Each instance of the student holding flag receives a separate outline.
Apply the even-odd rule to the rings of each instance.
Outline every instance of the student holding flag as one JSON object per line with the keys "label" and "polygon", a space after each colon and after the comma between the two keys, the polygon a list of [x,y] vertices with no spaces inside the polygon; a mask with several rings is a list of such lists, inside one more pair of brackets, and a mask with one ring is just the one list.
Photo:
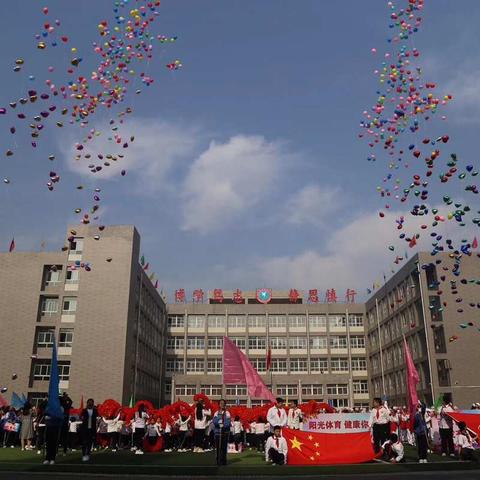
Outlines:
{"label": "student holding flag", "polygon": [[227,457],[228,439],[231,426],[231,415],[226,409],[226,402],[222,398],[219,402],[219,410],[214,414],[213,419],[216,454],[216,461],[217,465],[227,465]]}

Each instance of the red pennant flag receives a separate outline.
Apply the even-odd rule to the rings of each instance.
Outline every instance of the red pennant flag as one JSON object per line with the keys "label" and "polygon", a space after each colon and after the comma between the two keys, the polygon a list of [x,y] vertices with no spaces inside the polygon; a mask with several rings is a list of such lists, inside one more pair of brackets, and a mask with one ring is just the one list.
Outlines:
{"label": "red pennant flag", "polygon": [[407,397],[408,405],[410,416],[410,423],[412,430],[415,415],[418,404],[417,384],[419,383],[419,375],[414,363],[408,344],[404,336],[404,351],[406,363],[406,372],[407,376],[406,380],[407,388]]}
{"label": "red pennant flag", "polygon": [[158,280],[156,280],[154,287],[156,289],[158,289],[159,283],[158,285]]}
{"label": "red pennant flag", "polygon": [[267,352],[266,361],[266,370],[269,371],[270,371],[271,363],[271,353],[272,355],[271,349],[271,345],[269,344]]}
{"label": "red pennant flag", "polygon": [[13,252],[15,250],[15,246],[16,247],[14,238],[12,238],[9,249],[9,252]]}
{"label": "red pennant flag", "polygon": [[409,247],[412,248],[417,244],[415,235],[414,238],[413,236],[409,243]]}
{"label": "red pennant flag", "polygon": [[317,433],[283,428],[282,435],[287,441],[288,448],[287,463],[293,465],[351,464],[356,463],[362,463],[371,461],[375,458],[375,454],[372,445],[370,432],[348,433]]}
{"label": "red pennant flag", "polygon": [[148,270],[149,266],[149,263],[147,262],[144,267],[143,267],[145,271]]}
{"label": "red pennant flag", "polygon": [[84,407],[84,399],[82,394],[81,399],[80,406],[80,410],[83,411]]}
{"label": "red pennant flag", "polygon": [[476,236],[475,236],[472,243],[472,247],[473,249],[477,249],[478,247],[478,242]]}

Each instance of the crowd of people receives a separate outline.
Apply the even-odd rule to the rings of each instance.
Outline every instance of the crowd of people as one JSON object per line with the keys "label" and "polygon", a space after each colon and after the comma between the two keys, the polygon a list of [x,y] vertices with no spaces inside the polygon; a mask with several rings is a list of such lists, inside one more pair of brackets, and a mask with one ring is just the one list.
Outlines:
{"label": "crowd of people", "polygon": [[[73,409],[71,400],[65,392],[59,399],[64,414],[61,420],[50,419],[46,413],[47,399],[34,408],[28,402],[19,410],[4,406],[0,411],[0,445],[4,448],[20,446],[21,450],[36,450],[38,455],[44,455],[44,464],[53,465],[58,451],[64,455],[81,449],[83,462],[89,462],[92,450],[108,450],[113,453],[119,450],[128,450],[137,456],[146,452],[186,452],[201,453],[215,450],[217,465],[226,465],[227,452],[238,453],[249,447],[265,454],[265,460],[275,465],[282,465],[287,462],[288,446],[282,435],[282,428],[302,429],[305,415],[296,400],[290,401],[287,409],[283,398],[277,398],[274,405],[260,410],[265,413],[246,420],[236,413],[238,407],[228,407],[223,399],[217,404],[211,403],[205,395],[197,394],[193,406],[179,401],[175,409],[154,410],[149,402],[138,402],[134,408],[124,408],[112,400],[96,406],[93,399],[89,399],[84,408]],[[418,449],[418,459],[420,463],[427,463],[427,455],[433,448],[432,418],[438,414],[420,403],[412,419],[407,408],[390,408],[377,397],[373,403],[369,422],[375,452],[392,463],[405,462],[404,444],[416,445]],[[453,419],[447,414],[453,411],[453,407],[446,399],[438,413],[441,455],[459,456],[462,460],[472,460],[476,438],[470,433],[463,422],[459,422],[454,435]]]}

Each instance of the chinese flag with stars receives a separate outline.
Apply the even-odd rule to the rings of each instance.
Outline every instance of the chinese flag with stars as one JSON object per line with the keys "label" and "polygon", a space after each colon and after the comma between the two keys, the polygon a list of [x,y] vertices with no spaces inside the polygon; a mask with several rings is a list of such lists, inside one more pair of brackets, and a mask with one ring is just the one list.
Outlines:
{"label": "chinese flag with stars", "polygon": [[286,439],[288,447],[287,462],[292,465],[348,464],[370,462],[376,457],[372,446],[371,436],[369,432],[349,433],[318,433],[295,430],[284,428],[281,435]]}

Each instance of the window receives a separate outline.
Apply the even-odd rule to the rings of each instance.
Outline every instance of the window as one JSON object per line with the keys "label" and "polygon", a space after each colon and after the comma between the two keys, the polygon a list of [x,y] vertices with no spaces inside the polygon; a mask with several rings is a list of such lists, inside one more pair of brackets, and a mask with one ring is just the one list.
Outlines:
{"label": "window", "polygon": [[345,336],[330,336],[330,348],[333,349],[346,349],[347,347],[347,337]]}
{"label": "window", "polygon": [[438,290],[438,287],[439,283],[437,277],[437,273],[436,268],[434,264],[428,264],[430,265],[423,266],[421,267],[425,269],[426,279],[427,284],[429,290]]}
{"label": "window", "polygon": [[57,285],[60,283],[61,271],[62,266],[53,265],[49,265],[45,267],[47,270],[45,280],[45,284],[48,285],[52,286]]}
{"label": "window", "polygon": [[289,326],[293,328],[307,327],[306,326],[306,316],[304,315],[289,315]]}
{"label": "window", "polygon": [[208,315],[208,327],[211,328],[225,328],[226,323],[225,320],[225,316],[223,315]]}
{"label": "window", "polygon": [[58,309],[58,298],[48,297],[43,297],[42,302],[41,309],[42,315],[52,315],[57,313]]}
{"label": "window", "polygon": [[322,385],[312,384],[304,384],[306,385],[302,385],[302,395],[310,397],[317,397],[323,395],[323,387]]}
{"label": "window", "polygon": [[253,337],[249,337],[249,349],[252,350],[257,349],[266,350],[266,337],[262,337],[254,336]]}
{"label": "window", "polygon": [[203,373],[205,369],[205,363],[203,359],[199,359],[196,358],[192,359],[187,359],[186,365],[187,369],[187,373],[199,373],[199,372]]}
{"label": "window", "polygon": [[181,372],[183,373],[184,369],[184,363],[183,359],[167,359],[166,364],[166,372],[170,373]]}
{"label": "window", "polygon": [[269,337],[269,344],[272,349],[272,350],[285,349],[287,348],[287,338],[285,337]]}
{"label": "window", "polygon": [[176,385],[175,388],[175,395],[180,396],[192,396],[196,394],[197,390],[196,385]]}
{"label": "window", "polygon": [[346,358],[331,358],[331,369],[332,373],[335,372],[348,372],[349,370],[349,366],[348,359]]}
{"label": "window", "polygon": [[221,396],[222,394],[222,385],[201,385],[201,392],[208,396]]}
{"label": "window", "polygon": [[79,271],[77,270],[72,270],[69,268],[66,273],[66,284],[77,284],[79,280]]}
{"label": "window", "polygon": [[185,344],[185,342],[183,337],[169,337],[167,340],[167,349],[183,349]]}
{"label": "window", "polygon": [[244,337],[232,337],[234,338],[230,338],[230,339],[239,349],[244,350],[246,349],[246,338]]}
{"label": "window", "polygon": [[265,327],[266,325],[266,316],[264,315],[249,315],[248,318],[248,323],[249,327]]}
{"label": "window", "polygon": [[439,296],[429,296],[429,304],[430,316],[432,321],[443,321],[443,312],[442,314],[443,308]]}
{"label": "window", "polygon": [[291,385],[277,385],[276,389],[277,395],[289,397],[294,397],[298,396],[298,385],[294,384],[289,384]]}
{"label": "window", "polygon": [[172,388],[172,382],[170,381],[166,381],[164,384],[164,391],[165,397],[169,399],[171,398]]}
{"label": "window", "polygon": [[247,387],[242,385],[226,385],[226,395],[228,396],[232,396],[236,397],[241,396],[247,396]]}
{"label": "window", "polygon": [[207,373],[221,373],[223,369],[223,362],[222,358],[219,358],[215,359],[208,359],[207,362]]}
{"label": "window", "polygon": [[74,240],[70,242],[70,253],[77,254],[81,254],[83,251],[83,238],[74,238]]}
{"label": "window", "polygon": [[310,348],[313,349],[327,349],[327,337],[325,336],[310,336]]}
{"label": "window", "polygon": [[258,358],[256,359],[250,359],[250,361],[252,365],[257,371],[258,372],[265,372],[266,370],[266,359],[262,358],[263,359]]}
{"label": "window", "polygon": [[184,327],[185,323],[184,315],[169,315],[167,318],[167,323],[168,327]]}
{"label": "window", "polygon": [[342,316],[338,316],[332,315],[334,316],[329,316],[329,326],[332,328],[346,327],[346,317]]}
{"label": "window", "polygon": [[229,328],[245,328],[246,326],[246,316],[244,315],[229,315],[228,318],[228,324]]}
{"label": "window", "polygon": [[290,358],[290,371],[293,372],[308,372],[308,362],[306,358]]}
{"label": "window", "polygon": [[272,359],[271,364],[271,371],[274,372],[287,372],[287,360],[285,359]]}
{"label": "window", "polygon": [[196,336],[197,337],[187,337],[187,349],[192,350],[190,349],[203,350],[205,347],[205,338]]}
{"label": "window", "polygon": [[205,316],[203,315],[189,315],[188,318],[188,327],[191,328],[204,328],[205,326]]}
{"label": "window", "polygon": [[59,380],[62,381],[69,381],[70,369],[70,361],[60,361],[58,362]]}
{"label": "window", "polygon": [[64,314],[72,314],[76,312],[77,308],[77,298],[75,297],[63,297],[63,306],[62,310]]}
{"label": "window", "polygon": [[352,327],[363,327],[363,316],[361,315],[349,315],[349,326]]}
{"label": "window", "polygon": [[440,359],[442,360],[437,360],[437,369],[439,382],[439,386],[444,387],[450,386],[451,385],[450,374],[450,363],[448,359]]}
{"label": "window", "polygon": [[287,320],[286,315],[269,315],[268,319],[269,325],[269,327],[274,328],[282,328],[286,327]]}
{"label": "window", "polygon": [[436,353],[446,353],[446,345],[445,338],[444,329],[442,325],[438,326],[436,326],[433,330],[434,344]]}
{"label": "window", "polygon": [[324,315],[309,315],[308,320],[309,318],[309,326],[312,327],[321,327],[325,328],[326,326],[326,316]]}
{"label": "window", "polygon": [[312,373],[319,373],[317,372],[324,373],[328,373],[328,359],[326,358],[315,358],[315,357],[310,359],[310,368]]}
{"label": "window", "polygon": [[365,358],[360,358],[354,357],[351,359],[352,369],[354,371],[362,371],[367,370],[367,363]]}
{"label": "window", "polygon": [[344,398],[340,398],[342,399],[332,399],[330,400],[331,404],[334,408],[346,408],[349,406],[348,403],[348,399]]}
{"label": "window", "polygon": [[354,380],[353,383],[353,393],[356,394],[368,394],[368,381],[364,380]]}
{"label": "window", "polygon": [[37,340],[36,344],[37,348],[49,348],[53,346],[54,338],[54,330],[52,329],[50,330],[39,330],[37,333]]}
{"label": "window", "polygon": [[289,345],[290,349],[307,349],[307,337],[295,336],[289,338]]}
{"label": "window", "polygon": [[348,395],[348,385],[346,384],[328,384],[327,387],[327,394],[330,395]]}
{"label": "window", "polygon": [[217,336],[213,337],[209,337],[208,340],[208,349],[214,349],[219,350],[223,349],[223,337]]}
{"label": "window", "polygon": [[33,379],[42,381],[51,379],[50,378],[50,374],[51,368],[50,360],[37,360],[34,365],[33,370]]}
{"label": "window", "polygon": [[58,347],[72,347],[73,341],[73,336],[74,332],[73,329],[60,329]]}
{"label": "window", "polygon": [[362,336],[351,336],[350,338],[350,342],[351,348],[365,348],[365,338]]}
{"label": "window", "polygon": [[38,408],[43,402],[47,400],[48,394],[47,392],[44,393],[40,392],[40,393],[36,392],[34,393],[29,393],[28,395],[29,403],[33,406],[37,407]]}

